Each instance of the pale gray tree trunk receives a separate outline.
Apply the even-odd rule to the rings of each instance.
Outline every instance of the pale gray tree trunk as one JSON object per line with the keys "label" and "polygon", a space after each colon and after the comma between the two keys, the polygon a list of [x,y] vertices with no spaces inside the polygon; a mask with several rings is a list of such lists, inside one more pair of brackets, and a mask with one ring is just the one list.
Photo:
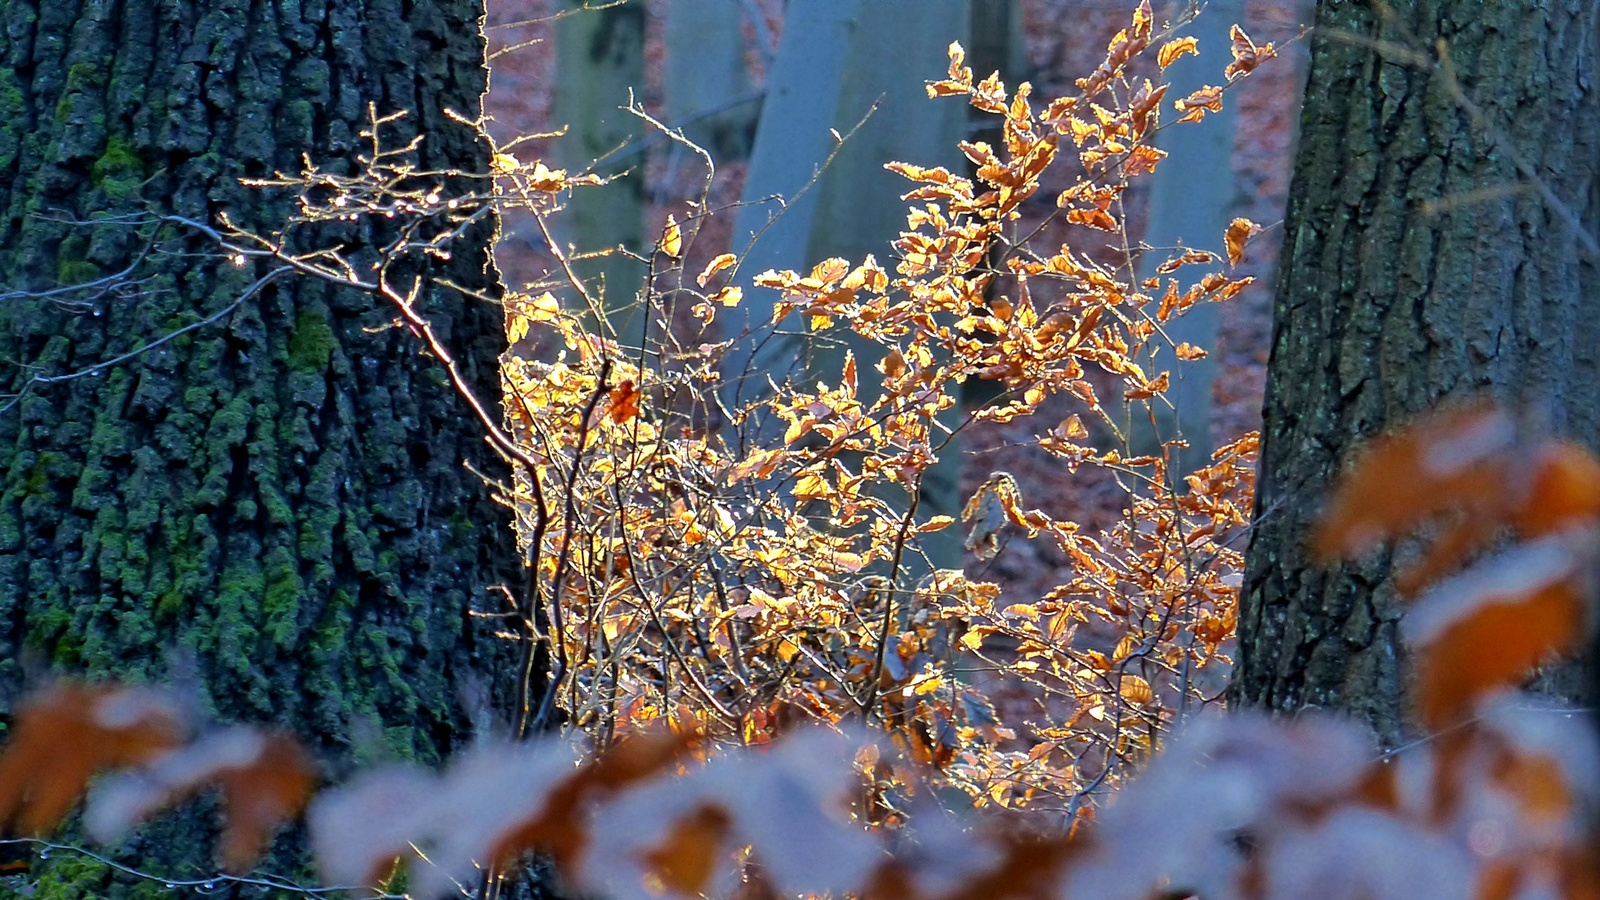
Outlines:
{"label": "pale gray tree trunk", "polygon": [[[746,58],[744,5],[738,0],[670,0],[664,13],[663,30],[666,52],[664,79],[667,125],[681,127],[687,137],[707,151],[717,163],[747,158],[761,94],[755,90]],[[700,160],[688,160],[686,150],[676,143],[670,151],[667,182],[695,179],[695,173],[682,168],[687,163],[698,169]]]}
{"label": "pale gray tree trunk", "polygon": [[[1221,112],[1208,115],[1203,122],[1173,125],[1159,132],[1155,144],[1169,154],[1149,179],[1148,218],[1142,241],[1155,249],[1139,260],[1140,279],[1156,276],[1156,269],[1175,246],[1207,250],[1226,258],[1222,234],[1231,220],[1236,197],[1233,164],[1236,95],[1229,95]],[[1141,403],[1129,407],[1130,444],[1136,454],[1157,453],[1162,441],[1182,437],[1191,447],[1177,454],[1173,473],[1180,475],[1206,462],[1213,447],[1210,422],[1215,365],[1212,357],[1188,362],[1177,360],[1161,340],[1161,353],[1145,362],[1151,372],[1171,372],[1170,405],[1153,403],[1154,420]],[[1178,33],[1198,38],[1199,56],[1183,56],[1165,71],[1170,83],[1168,99],[1183,98],[1203,86],[1225,84],[1223,70],[1231,60],[1229,28],[1244,18],[1243,0],[1209,0],[1198,17]],[[1213,352],[1217,345],[1219,309],[1213,304],[1199,304],[1164,326],[1164,331],[1173,344],[1185,342]],[[1171,3],[1168,13],[1175,20],[1188,3]],[[1163,109],[1168,123],[1177,117],[1168,102]]]}
{"label": "pale gray tree trunk", "polygon": [[[894,254],[891,244],[905,226],[906,203],[899,198],[910,186],[882,168],[893,160],[958,168],[963,162],[956,144],[965,137],[968,106],[958,100],[930,101],[924,83],[944,75],[950,41],[965,41],[971,12],[967,0],[823,0],[790,5],[767,91],[744,197],[748,203],[735,227],[735,250],[755,241],[741,269],[748,277],[770,268],[804,270],[824,259],[841,256],[857,263],[870,253],[892,271]],[[864,368],[877,363],[877,352],[840,332],[806,337],[797,333],[797,322],[784,322],[782,332],[763,343],[741,342],[729,357],[730,402],[748,402],[765,389],[766,379],[837,377],[846,347],[854,349]],[[951,446],[925,477],[921,508],[926,515],[959,514],[958,457]],[[936,565],[958,566],[961,547],[951,528],[926,545]],[[745,306],[753,330],[770,321],[775,292],[751,290]],[[836,149],[832,162],[810,190],[806,187]],[[830,128],[842,136],[861,125],[841,147]],[[789,201],[784,209],[765,199],[777,195]]]}
{"label": "pale gray tree trunk", "polygon": [[[569,171],[583,171],[599,160],[598,174],[621,176],[608,187],[576,190],[565,212],[556,219],[559,240],[580,253],[594,253],[618,246],[647,255],[652,244],[645,232],[643,156],[635,151],[614,164],[603,159],[641,136],[641,120],[625,110],[631,96],[642,100],[646,11],[643,0],[629,0],[619,5],[586,10],[583,0],[563,0],[563,9],[573,12],[555,24],[556,74],[552,100],[552,120],[568,134],[555,142],[555,157]],[[603,308],[610,326],[624,344],[638,345],[645,318],[640,314],[639,293],[647,270],[643,264],[619,252],[578,262],[574,266],[592,298]]]}

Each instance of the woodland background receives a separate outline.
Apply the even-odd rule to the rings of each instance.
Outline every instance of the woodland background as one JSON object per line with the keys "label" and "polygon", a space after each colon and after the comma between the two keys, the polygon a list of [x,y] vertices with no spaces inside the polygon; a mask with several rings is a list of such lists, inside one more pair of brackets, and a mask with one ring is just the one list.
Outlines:
{"label": "woodland background", "polygon": [[[1312,872],[1351,895],[1593,890],[1580,800],[1594,768],[1569,719],[1506,694],[1535,665],[1582,642],[1600,478],[1593,456],[1596,239],[1595,8],[1581,3],[1210,3],[1200,52],[1162,29],[1179,8],[1104,2],[629,2],[582,10],[532,3],[481,6],[468,0],[280,3],[1,1],[0,444],[7,447],[0,504],[0,815],[11,890],[46,897],[312,894],[308,841],[326,882],[488,896],[548,889],[537,851],[589,888],[634,891],[592,861],[631,860],[655,891],[942,897],[1049,894],[1055,873],[1101,894],[1302,895]],[[1231,707],[1352,712],[1355,726],[1198,716],[1227,697]],[[798,719],[882,730],[865,749],[793,735]],[[42,839],[107,767],[63,843]],[[758,347],[736,340],[744,313],[752,327],[799,312]],[[1553,668],[1543,686],[1581,697],[1574,670]],[[1202,723],[1167,757],[1157,747],[1191,717]],[[312,782],[329,782],[303,825],[295,816]],[[803,822],[822,843],[766,840]],[[1159,824],[1161,854],[1125,855]],[[1441,402],[1450,409],[1409,433],[1395,429]],[[242,874],[286,821],[260,876]],[[847,827],[835,801],[848,781],[857,798]],[[1010,809],[1009,818],[962,819],[968,806]]]}

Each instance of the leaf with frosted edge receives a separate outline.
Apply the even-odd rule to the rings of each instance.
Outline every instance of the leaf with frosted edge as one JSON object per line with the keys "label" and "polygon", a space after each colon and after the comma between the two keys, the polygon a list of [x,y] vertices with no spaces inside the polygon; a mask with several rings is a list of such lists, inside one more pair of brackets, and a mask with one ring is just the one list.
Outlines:
{"label": "leaf with frosted edge", "polygon": [[42,835],[59,824],[80,800],[91,777],[104,770],[145,764],[182,744],[190,724],[181,706],[169,695],[151,689],[87,685],[63,681],[42,690],[19,705],[4,754],[0,756],[0,823],[23,835]]}
{"label": "leaf with frosted edge", "polygon": [[1198,55],[1198,39],[1193,36],[1185,36],[1165,43],[1157,52],[1157,62],[1160,69],[1165,69],[1178,59],[1185,55]]}
{"label": "leaf with frosted edge", "polygon": [[[554,788],[575,775],[578,753],[573,745],[553,740],[533,745],[479,749],[460,756],[445,774],[437,775],[415,766],[389,766],[361,774],[344,786],[318,795],[307,816],[314,856],[326,883],[377,885],[398,858],[409,860],[414,894],[427,899],[454,894],[457,883],[469,883],[498,840],[545,806]],[[413,846],[426,855],[426,861],[419,860]]]}
{"label": "leaf with frosted edge", "polygon": [[[790,735],[765,752],[722,755],[678,777],[642,783],[596,811],[590,830],[594,843],[573,874],[587,888],[624,900],[650,896],[642,887],[657,849],[683,839],[681,830],[701,824],[693,814],[704,808],[718,809],[726,818],[727,849],[747,844],[777,893],[792,896],[831,894],[840,896],[859,888],[883,855],[878,845],[847,814],[847,801],[860,787],[853,762],[859,739],[816,727]],[[706,877],[709,896],[724,896],[737,879],[731,852],[726,852],[719,872]]]}
{"label": "leaf with frosted edge", "polygon": [[1363,775],[1372,751],[1368,740],[1352,725],[1327,717],[1309,717],[1290,724],[1248,714],[1203,713],[1191,720],[1101,814],[1083,857],[1073,865],[1064,879],[1064,896],[1124,900],[1147,897],[1154,887],[1170,887],[1209,896],[1231,896],[1245,861],[1234,837],[1270,822],[1275,811],[1347,794]]}
{"label": "leaf with frosted edge", "polygon": [[1230,264],[1236,265],[1242,260],[1246,242],[1261,231],[1261,227],[1248,219],[1242,218],[1234,218],[1225,231],[1225,245]]}
{"label": "leaf with frosted edge", "polygon": [[1586,529],[1517,546],[1479,563],[1438,585],[1418,600],[1401,623],[1403,636],[1420,649],[1417,694],[1420,713],[1431,727],[1443,727],[1464,716],[1488,693],[1520,682],[1533,667],[1577,647],[1586,630],[1589,587],[1585,573],[1593,557],[1594,534]]}
{"label": "leaf with frosted edge", "polygon": [[1272,844],[1261,865],[1264,896],[1278,898],[1315,897],[1339,900],[1454,900],[1482,895],[1472,889],[1481,861],[1463,844],[1412,822],[1375,810],[1354,807],[1337,810],[1323,820],[1308,827],[1284,830]]}
{"label": "leaf with frosted edge", "polygon": [[274,831],[300,812],[315,780],[305,752],[287,735],[263,732],[243,725],[214,731],[157,759],[144,769],[104,780],[91,792],[85,813],[85,826],[96,841],[114,842],[141,821],[210,785],[220,786],[223,794],[224,829],[219,854],[230,871],[246,871],[259,857]]}
{"label": "leaf with frosted edge", "polygon": [[660,247],[665,254],[676,260],[682,253],[682,231],[674,216],[669,213],[660,242]]}

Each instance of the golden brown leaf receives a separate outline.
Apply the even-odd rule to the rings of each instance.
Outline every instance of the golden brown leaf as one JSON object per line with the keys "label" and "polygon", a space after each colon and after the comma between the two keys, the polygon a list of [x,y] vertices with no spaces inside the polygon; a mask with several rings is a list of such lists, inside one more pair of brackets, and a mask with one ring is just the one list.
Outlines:
{"label": "golden brown leaf", "polygon": [[698,807],[672,825],[664,841],[644,855],[643,861],[649,868],[649,873],[666,889],[692,900],[703,896],[717,870],[720,855],[724,850],[733,822],[726,812],[715,806],[706,804]]}
{"label": "golden brown leaf", "polygon": [[1248,219],[1235,217],[1226,229],[1225,236],[1226,250],[1230,264],[1237,265],[1242,260],[1246,242],[1261,231],[1261,227]]}
{"label": "golden brown leaf", "polygon": [[0,826],[12,825],[16,834],[43,835],[60,823],[81,798],[90,778],[103,770],[144,764],[179,745],[186,731],[184,717],[170,700],[150,690],[59,682],[22,703],[11,729],[12,735],[0,760]]}
{"label": "golden brown leaf", "polygon": [[1157,60],[1159,67],[1164,70],[1178,59],[1185,55],[1198,55],[1198,39],[1193,36],[1185,36],[1165,43],[1158,51]]}
{"label": "golden brown leaf", "polygon": [[702,288],[719,272],[737,263],[737,257],[731,253],[723,253],[712,259],[697,277],[697,284]]}
{"label": "golden brown leaf", "polygon": [[682,254],[682,234],[681,229],[674,216],[669,213],[660,243],[661,250],[669,257],[676,259]]}
{"label": "golden brown leaf", "polygon": [[610,403],[608,415],[613,422],[623,424],[639,416],[639,404],[642,394],[632,379],[625,379],[610,390],[608,396]]}

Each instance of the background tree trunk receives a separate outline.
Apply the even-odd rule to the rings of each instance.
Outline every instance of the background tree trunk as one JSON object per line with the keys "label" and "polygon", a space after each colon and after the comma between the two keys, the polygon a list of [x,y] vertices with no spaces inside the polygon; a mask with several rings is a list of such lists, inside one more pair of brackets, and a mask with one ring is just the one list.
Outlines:
{"label": "background tree trunk", "polygon": [[[761,95],[755,88],[746,64],[745,9],[739,0],[670,0],[663,16],[663,41],[665,48],[663,87],[668,126],[681,127],[687,137],[707,151],[719,165],[734,160],[748,159]],[[697,199],[702,163],[681,145],[674,143],[669,151],[668,174],[660,180]]]}
{"label": "background tree trunk", "polygon": [[[751,247],[740,268],[750,277],[772,268],[805,271],[826,258],[843,257],[858,265],[868,253],[892,273],[896,253],[891,244],[905,227],[907,183],[882,169],[895,160],[959,170],[964,161],[956,144],[965,137],[969,106],[956,100],[929,101],[924,82],[944,75],[950,41],[967,42],[971,11],[967,0],[820,0],[788,7],[776,60],[770,74],[743,197],[746,203],[735,224],[733,250]],[[802,335],[798,317],[790,317],[771,340],[740,341],[728,352],[724,401],[733,409],[765,394],[766,379],[836,380],[848,346],[866,368],[876,364],[882,354],[842,329],[819,336]],[[951,446],[924,475],[920,516],[960,515],[959,458]],[[962,550],[954,528],[930,536],[923,545],[936,567],[959,567]],[[747,293],[744,308],[753,332],[770,322],[779,292],[757,288]],[[830,129],[843,136],[857,128],[840,146]],[[780,216],[774,195],[788,201]]]}
{"label": "background tree trunk", "polygon": [[[574,191],[560,220],[558,237],[580,253],[595,253],[620,246],[648,256],[654,236],[645,235],[643,155],[630,153],[618,162],[604,159],[640,136],[642,121],[625,110],[631,93],[642,104],[645,79],[644,39],[647,12],[643,0],[590,9],[584,0],[563,0],[562,9],[570,14],[555,24],[556,78],[552,99],[552,121],[569,131],[553,145],[560,165],[570,171],[583,171],[600,162],[596,173],[618,178],[609,187]],[[639,344],[644,323],[638,299],[647,266],[620,253],[576,261],[574,268],[592,299],[599,301],[617,338],[631,347]]]}
{"label": "background tree trunk", "polygon": [[[433,760],[465,739],[463,694],[490,687],[478,680],[495,644],[468,608],[499,609],[485,588],[517,570],[509,517],[462,460],[497,479],[507,474],[435,364],[371,297],[300,278],[280,278],[229,315],[119,365],[101,365],[230,306],[266,268],[233,266],[193,230],[165,226],[122,290],[78,290],[48,298],[10,294],[0,304],[0,582],[0,697],[8,710],[23,688],[25,659],[55,671],[157,680],[186,669],[206,710],[224,719],[286,724],[339,764],[377,752]],[[150,229],[120,217],[148,211],[212,223],[225,211],[241,227],[268,233],[294,208],[291,195],[242,187],[239,178],[300,171],[301,155],[354,168],[369,110],[410,114],[386,133],[394,147],[422,132],[421,167],[487,172],[487,146],[444,110],[476,116],[485,84],[480,0],[349,0],[272,4],[217,0],[0,0],[0,285],[22,292],[85,284],[136,262]],[[501,308],[437,285],[445,279],[492,296],[498,283],[487,256],[491,226],[466,233],[432,276],[422,304],[491,408],[499,388],[496,358],[504,346]],[[176,878],[214,871],[196,815],[142,831],[127,860]],[[107,869],[52,859],[53,897],[112,896]],[[359,257],[373,236],[364,222],[331,236]],[[83,370],[94,374],[50,384],[31,380]]]}
{"label": "background tree trunk", "polygon": [[[1214,252],[1225,259],[1224,232],[1232,218],[1237,196],[1236,180],[1232,177],[1235,136],[1236,98],[1230,97],[1220,112],[1207,115],[1203,123],[1173,125],[1157,134],[1156,144],[1170,154],[1149,178],[1148,218],[1142,241],[1157,249],[1139,260],[1140,279],[1157,276],[1156,268],[1177,245]],[[1210,429],[1213,383],[1217,367],[1213,356],[1191,361],[1177,360],[1169,350],[1145,365],[1148,372],[1170,371],[1172,385],[1167,395],[1174,407],[1157,402],[1148,413],[1143,404],[1130,404],[1129,433],[1132,451],[1139,454],[1159,453],[1162,442],[1182,435],[1191,446],[1175,455],[1173,473],[1179,477],[1208,462],[1215,443]],[[1196,19],[1179,33],[1198,38],[1199,55],[1179,59],[1164,72],[1170,83],[1168,98],[1184,98],[1205,86],[1224,84],[1223,70],[1231,60],[1230,27],[1245,20],[1243,0],[1209,0]],[[1163,330],[1174,344],[1186,342],[1200,348],[1216,348],[1220,308],[1214,304],[1199,304],[1167,323]],[[1188,2],[1170,2],[1158,16],[1172,21],[1185,13]],[[1178,115],[1169,111],[1167,121],[1172,122]]]}
{"label": "background tree trunk", "polygon": [[[1595,193],[1600,147],[1600,93],[1594,89],[1598,13],[1584,0],[1533,3],[1441,0],[1381,4],[1374,2],[1320,3],[1277,293],[1256,513],[1243,590],[1238,667],[1230,693],[1235,704],[1292,711],[1311,706],[1348,708],[1392,745],[1405,728],[1402,670],[1387,557],[1326,572],[1307,557],[1304,538],[1330,482],[1362,439],[1407,419],[1449,395],[1480,392],[1537,405],[1552,429],[1595,445],[1600,437],[1600,322],[1592,235],[1600,212]],[[1440,62],[1435,42],[1442,40],[1449,62]]]}

